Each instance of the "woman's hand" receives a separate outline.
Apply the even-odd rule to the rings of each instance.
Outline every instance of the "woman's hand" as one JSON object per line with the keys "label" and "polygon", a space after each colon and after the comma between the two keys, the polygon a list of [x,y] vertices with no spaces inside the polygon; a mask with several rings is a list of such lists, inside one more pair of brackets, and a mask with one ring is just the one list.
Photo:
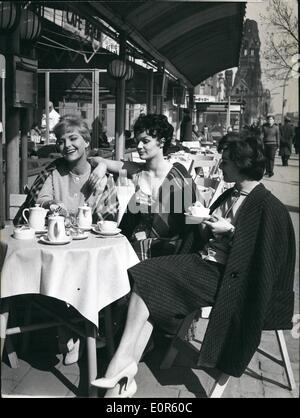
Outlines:
{"label": "woman's hand", "polygon": [[49,206],[50,212],[54,213],[58,213],[61,217],[62,216],[66,217],[68,214],[68,212],[65,206],[62,202],[58,202],[54,200],[50,202],[49,201]]}
{"label": "woman's hand", "polygon": [[92,166],[95,166],[95,167],[90,176],[88,180],[88,184],[91,189],[96,190],[101,187],[102,182],[103,183],[107,170],[107,166],[104,161],[105,160],[100,157],[93,157],[88,160],[90,161]]}
{"label": "woman's hand", "polygon": [[223,235],[231,233],[233,233],[234,227],[233,225],[224,218],[220,216],[214,215],[209,220],[202,222],[210,228],[213,235]]}

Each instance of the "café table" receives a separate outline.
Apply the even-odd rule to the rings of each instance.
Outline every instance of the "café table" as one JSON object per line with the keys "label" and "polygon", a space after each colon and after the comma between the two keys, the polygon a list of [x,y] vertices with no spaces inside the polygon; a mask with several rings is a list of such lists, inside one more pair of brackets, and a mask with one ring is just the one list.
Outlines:
{"label": "caf\u00e9 table", "polygon": [[[1,298],[9,302],[11,297],[25,294],[42,295],[61,300],[76,309],[83,318],[89,321],[89,325],[92,331],[86,338],[87,346],[89,385],[90,395],[95,395],[95,388],[90,387],[90,382],[97,377],[96,334],[98,326],[99,311],[130,292],[130,285],[127,273],[127,269],[138,263],[139,259],[127,239],[123,235],[103,237],[91,231],[85,240],[74,240],[64,245],[51,245],[43,243],[38,235],[33,240],[21,240],[13,238],[13,226],[7,226],[0,231],[1,241],[0,263],[2,267],[1,276]],[[3,315],[7,318],[8,312],[3,312],[1,320],[4,324]]]}

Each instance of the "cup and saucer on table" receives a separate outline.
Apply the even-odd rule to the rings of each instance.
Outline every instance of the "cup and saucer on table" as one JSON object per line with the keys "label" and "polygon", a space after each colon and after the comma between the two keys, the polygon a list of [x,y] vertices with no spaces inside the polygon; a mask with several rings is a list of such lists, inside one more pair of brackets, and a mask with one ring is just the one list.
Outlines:
{"label": "cup and saucer on table", "polygon": [[13,236],[15,239],[22,240],[27,240],[34,239],[35,237],[35,229],[27,225],[17,225],[14,230],[13,232]]}
{"label": "cup and saucer on table", "polygon": [[121,229],[117,227],[117,222],[113,221],[104,220],[97,222],[97,226],[92,227],[92,231],[98,235],[102,237],[115,237],[120,236]]}
{"label": "cup and saucer on table", "polygon": [[47,235],[45,235],[41,236],[39,241],[42,243],[52,245],[62,245],[70,243],[72,240],[72,236],[66,234],[65,225],[65,218],[62,216],[57,215],[53,215],[48,217],[48,231]]}

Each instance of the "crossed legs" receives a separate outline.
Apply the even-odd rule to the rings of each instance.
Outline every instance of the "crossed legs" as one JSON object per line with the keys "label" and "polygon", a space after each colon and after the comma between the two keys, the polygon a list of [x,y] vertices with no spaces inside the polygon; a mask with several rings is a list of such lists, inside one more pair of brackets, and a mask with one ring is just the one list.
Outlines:
{"label": "crossed legs", "polygon": [[148,308],[140,296],[133,292],[130,299],[124,331],[117,349],[107,369],[105,376],[107,378],[113,377],[126,367],[133,362],[137,364],[141,357],[151,335],[153,329],[152,324],[148,321],[149,315]]}

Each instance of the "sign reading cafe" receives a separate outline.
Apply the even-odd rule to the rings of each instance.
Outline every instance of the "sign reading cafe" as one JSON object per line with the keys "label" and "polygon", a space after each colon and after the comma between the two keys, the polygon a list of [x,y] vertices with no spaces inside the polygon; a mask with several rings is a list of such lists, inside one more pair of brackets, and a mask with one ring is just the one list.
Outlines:
{"label": "sign reading cafe", "polygon": [[65,29],[69,31],[77,34],[81,37],[91,40],[96,40],[100,42],[102,41],[102,33],[99,28],[94,25],[78,15],[77,13],[70,11],[64,11],[63,14],[62,25]]}

